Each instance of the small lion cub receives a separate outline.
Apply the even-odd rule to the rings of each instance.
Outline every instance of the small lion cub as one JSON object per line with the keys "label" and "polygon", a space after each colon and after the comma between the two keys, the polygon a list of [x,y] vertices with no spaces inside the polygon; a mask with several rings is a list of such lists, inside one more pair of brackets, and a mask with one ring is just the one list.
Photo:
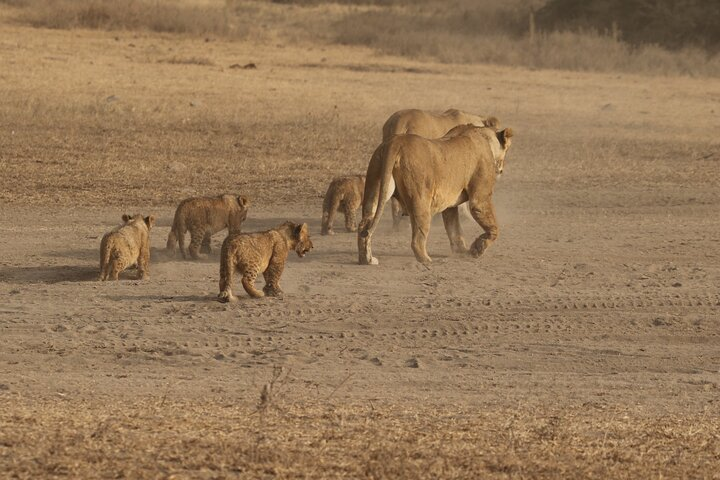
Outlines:
{"label": "small lion cub", "polygon": [[188,248],[191,259],[199,259],[199,252],[210,254],[211,250],[210,244],[212,235],[226,228],[228,229],[228,233],[240,232],[242,222],[246,220],[250,203],[247,197],[240,195],[222,195],[213,197],[194,197],[183,200],[176,209],[173,224],[167,240],[166,249],[169,253],[174,253],[175,244],[178,243],[183,259],[187,258],[184,242],[185,231],[190,231],[191,240]]}
{"label": "small lion cub", "polygon": [[357,228],[356,216],[356,212],[362,204],[365,185],[365,175],[353,175],[351,176],[344,176],[333,179],[324,198],[321,232],[322,235],[334,235],[333,229],[334,217],[337,211],[342,207],[345,217],[345,227],[348,232],[355,232]]}
{"label": "small lion cub", "polygon": [[[230,234],[223,243],[221,252],[220,275],[218,300],[222,302],[236,301],[237,299],[232,293],[233,274],[237,270],[242,276],[242,286],[251,297],[257,298],[265,296],[278,296],[282,294],[279,282],[282,273],[290,250],[294,250],[301,258],[314,247],[309,235],[307,223],[297,224],[290,222],[285,222],[276,228],[263,232]],[[262,291],[256,290],[254,284],[256,277],[262,272],[266,283]]]}
{"label": "small lion cub", "polygon": [[145,279],[149,274],[150,244],[149,234],[155,222],[155,217],[151,215],[147,217],[140,215],[129,215],[125,214],[121,217],[124,223],[110,232],[106,233],[101,240],[100,253],[100,280],[104,281],[108,279],[118,280],[118,275],[129,266],[137,264],[139,279]]}

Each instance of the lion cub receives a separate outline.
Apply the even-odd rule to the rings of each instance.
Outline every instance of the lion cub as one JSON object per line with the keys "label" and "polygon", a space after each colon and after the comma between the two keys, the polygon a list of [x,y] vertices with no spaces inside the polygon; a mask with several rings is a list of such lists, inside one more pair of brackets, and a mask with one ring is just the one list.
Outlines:
{"label": "lion cub", "polygon": [[249,205],[249,201],[246,196],[226,195],[221,195],[214,197],[194,197],[183,200],[176,209],[173,224],[167,240],[166,250],[174,255],[175,244],[178,243],[183,259],[186,258],[184,239],[185,232],[190,231],[191,240],[188,248],[191,259],[199,259],[198,253],[211,253],[210,243],[212,235],[226,228],[229,233],[240,232],[241,224],[246,218]]}
{"label": "lion cub", "polygon": [[139,280],[145,278],[149,275],[150,244],[149,233],[155,223],[155,217],[151,215],[147,217],[140,215],[131,216],[126,214],[122,216],[124,224],[105,234],[101,240],[100,253],[100,280],[104,281],[108,279],[118,280],[118,275],[129,266],[137,263]]}
{"label": "lion cub", "polygon": [[363,195],[365,186],[365,175],[353,175],[351,176],[344,176],[333,179],[324,198],[321,232],[322,235],[334,235],[333,229],[334,217],[337,211],[342,207],[345,217],[345,227],[348,232],[355,232],[357,229],[356,216],[356,212],[362,204]]}
{"label": "lion cub", "polygon": [[[222,302],[234,301],[238,299],[232,294],[233,273],[237,270],[242,276],[242,286],[251,297],[277,296],[283,293],[279,285],[279,280],[284,268],[290,250],[294,250],[300,258],[313,248],[313,244],[309,236],[307,224],[295,224],[291,222],[285,222],[276,228],[263,232],[230,234],[223,243],[221,252],[220,275],[218,300]],[[266,283],[262,291],[255,289],[254,284],[256,277],[262,272]]]}

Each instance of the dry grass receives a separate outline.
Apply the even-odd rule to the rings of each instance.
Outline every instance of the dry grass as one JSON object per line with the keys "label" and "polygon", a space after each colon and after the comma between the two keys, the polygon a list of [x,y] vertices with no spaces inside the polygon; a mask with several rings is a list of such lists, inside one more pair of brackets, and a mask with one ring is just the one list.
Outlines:
{"label": "dry grass", "polygon": [[522,408],[478,410],[446,405],[348,404],[331,400],[320,404],[280,402],[260,411],[253,405],[224,403],[210,400],[199,403],[152,398],[131,402],[58,400],[30,401],[6,396],[0,399],[0,471],[11,472],[18,478],[38,478],[48,476],[138,478],[174,477],[211,478],[238,476],[244,478],[382,478],[413,479],[436,478],[503,478],[518,476],[524,478],[703,478],[712,476],[720,460],[720,423],[716,414],[692,416],[662,416],[589,405],[558,410]]}
{"label": "dry grass", "polygon": [[335,40],[343,44],[370,46],[384,53],[451,63],[488,63],[581,71],[628,72],[648,74],[671,74],[720,76],[720,56],[712,55],[695,47],[672,52],[653,45],[634,47],[605,35],[592,32],[581,33],[557,32],[538,34],[531,40],[525,33],[526,18],[517,11],[480,9],[442,15],[429,9],[415,8],[351,13],[334,24]]}
{"label": "dry grass", "polygon": [[85,28],[107,30],[144,30],[182,34],[205,35],[211,34],[235,38],[242,37],[247,33],[234,27],[227,16],[227,9],[221,6],[190,5],[146,0],[94,0],[89,2],[74,0],[26,0],[15,5],[25,7],[18,16],[18,20],[36,27],[59,29]]}
{"label": "dry grass", "polygon": [[[155,206],[175,203],[180,196],[205,192],[244,191],[259,202],[279,204],[303,201],[311,204],[324,194],[327,179],[336,174],[361,171],[377,141],[379,125],[365,120],[354,120],[344,115],[290,115],[286,118],[264,118],[245,115],[235,104],[218,105],[210,95],[180,97],[176,100],[130,99],[121,96],[87,102],[52,104],[47,99],[27,98],[6,104],[13,134],[0,140],[0,146],[6,154],[5,173],[0,180],[0,197],[4,202],[103,205],[131,201]],[[573,130],[551,138],[530,129],[514,147],[513,158],[528,159],[512,172],[515,181],[563,183],[590,188],[599,184],[618,184],[629,176],[637,186],[659,182],[680,185],[720,182],[713,154],[719,148],[713,139],[701,143],[659,139],[654,135],[620,137],[597,134],[581,141]],[[162,177],[162,184],[146,189],[147,180]],[[676,168],[678,158],[687,159],[685,168]],[[571,164],[556,162],[557,158],[573,159]],[[173,61],[180,65],[195,61]]]}
{"label": "dry grass", "polygon": [[140,0],[97,0],[90,2],[71,0],[14,0],[15,5],[24,5],[16,17],[19,21],[38,27],[66,29],[78,28],[140,30],[231,38],[280,39],[292,42],[328,42],[371,47],[383,53],[448,63],[488,63],[569,70],[705,76],[720,76],[720,56],[693,47],[671,51],[652,45],[632,46],[608,35],[591,31],[582,33],[552,31],[528,37],[529,8],[539,2],[502,2],[457,0],[441,4],[432,1],[414,2],[395,0],[327,2],[312,0],[294,0],[269,2],[238,0],[201,4]]}
{"label": "dry grass", "polygon": [[162,63],[181,65],[190,65],[211,66],[215,64],[209,59],[205,57],[198,57],[194,56],[190,57],[182,57],[174,56],[166,59],[162,59],[157,62]]}

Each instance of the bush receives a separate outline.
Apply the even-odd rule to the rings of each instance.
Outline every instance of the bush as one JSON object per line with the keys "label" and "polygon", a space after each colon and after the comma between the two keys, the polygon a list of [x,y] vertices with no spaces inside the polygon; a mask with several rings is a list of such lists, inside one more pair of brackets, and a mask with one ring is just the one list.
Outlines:
{"label": "bush", "polygon": [[720,47],[720,2],[704,0],[550,0],[545,6],[537,11],[537,25],[546,31],[561,30],[581,30],[612,31],[615,25],[623,39],[635,45],[653,43],[675,49],[691,45],[717,52]]}

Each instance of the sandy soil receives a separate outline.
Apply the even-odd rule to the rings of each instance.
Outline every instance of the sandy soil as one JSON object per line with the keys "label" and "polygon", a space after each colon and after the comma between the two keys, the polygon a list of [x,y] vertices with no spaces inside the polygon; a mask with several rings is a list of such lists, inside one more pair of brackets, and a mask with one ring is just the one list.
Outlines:
{"label": "sandy soil", "polygon": [[[302,45],[237,43],[126,33],[44,31],[0,25],[0,202],[0,472],[21,477],[60,476],[219,478],[363,477],[389,478],[626,476],[716,478],[720,461],[720,316],[720,189],[720,86],[715,80],[658,78],[415,63],[362,50]],[[355,235],[319,236],[322,194],[333,175],[362,171],[379,139],[383,119],[401,107],[444,109],[450,106],[497,116],[517,134],[495,194],[501,236],[481,260],[452,256],[439,217],[432,226],[429,251],[435,261],[429,269],[417,264],[409,247],[409,227],[391,233],[389,212],[373,240],[379,267],[358,267]],[[163,249],[176,203],[185,196],[236,191],[254,198],[246,231],[269,228],[287,219],[310,223],[315,249],[305,259],[291,258],[282,279],[284,299],[242,300],[231,305],[216,303],[220,234],[214,238],[215,253],[196,263],[167,257]],[[160,219],[152,234],[151,278],[145,281],[96,282],[99,240],[127,212],[155,213]],[[174,55],[209,58],[212,65],[178,64],[162,61]],[[480,228],[463,219],[467,238],[477,237]],[[257,70],[228,69],[229,65],[254,61]],[[276,376],[269,399],[260,392]]]}

